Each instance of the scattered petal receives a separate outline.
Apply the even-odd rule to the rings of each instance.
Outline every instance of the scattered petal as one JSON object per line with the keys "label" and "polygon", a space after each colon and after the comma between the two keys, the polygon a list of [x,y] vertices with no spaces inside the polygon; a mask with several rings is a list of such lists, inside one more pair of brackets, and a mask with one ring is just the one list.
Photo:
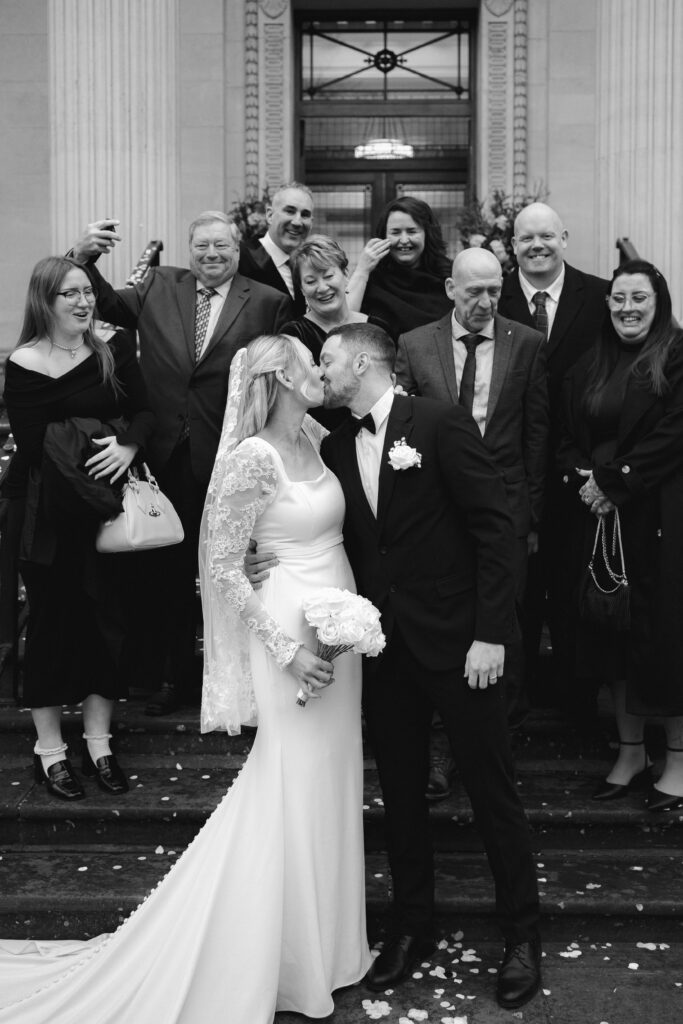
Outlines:
{"label": "scattered petal", "polygon": [[628,964],[628,969],[633,970],[638,970],[639,968],[639,964],[634,962],[632,962]]}
{"label": "scattered petal", "polygon": [[551,994],[551,990],[549,989],[545,989],[545,987],[542,991],[544,996],[550,996]]}
{"label": "scattered petal", "polygon": [[391,1011],[389,1004],[385,1001],[364,999],[362,1005],[367,1015],[370,1019],[377,1020],[389,1015]]}
{"label": "scattered petal", "polygon": [[87,866],[81,866],[76,869],[80,872],[84,872],[88,870]]}
{"label": "scattered petal", "polygon": [[603,886],[602,885],[598,883],[589,883],[586,885],[586,889],[589,890],[599,889]]}
{"label": "scattered petal", "polygon": [[424,1010],[416,1009],[410,1009],[407,1014],[408,1018],[414,1021],[424,1021],[428,1019],[428,1012]]}
{"label": "scattered petal", "polygon": [[160,845],[155,848],[155,854],[160,855],[164,853],[164,847]]}

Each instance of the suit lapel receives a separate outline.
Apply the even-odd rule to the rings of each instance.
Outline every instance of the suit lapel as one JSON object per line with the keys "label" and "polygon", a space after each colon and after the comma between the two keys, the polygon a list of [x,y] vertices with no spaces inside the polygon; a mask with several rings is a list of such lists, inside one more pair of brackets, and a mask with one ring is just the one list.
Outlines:
{"label": "suit lapel", "polygon": [[380,530],[390,504],[397,476],[399,471],[393,469],[389,462],[388,453],[395,443],[403,438],[408,444],[413,429],[412,418],[412,400],[398,395],[393,402],[391,411],[389,415],[380,464],[378,487],[377,524]]}
{"label": "suit lapel", "polygon": [[549,359],[568,333],[572,324],[580,311],[584,301],[582,281],[576,279],[570,267],[565,266],[565,277],[549,340],[547,344],[547,354]]}
{"label": "suit lapel", "polygon": [[215,348],[234,322],[247,302],[250,294],[248,281],[237,273],[232,280],[231,286],[220,313],[216,326],[208,343],[203,350],[199,363],[203,361],[211,351]]}
{"label": "suit lapel", "polygon": [[445,381],[450,397],[455,405],[459,401],[452,339],[451,314],[437,323],[434,331],[436,348],[441,364]]}
{"label": "suit lapel", "polygon": [[507,375],[512,353],[514,323],[496,315],[494,319],[494,345],[493,362],[486,415],[486,422],[487,428],[494,412]]}
{"label": "suit lapel", "polygon": [[510,319],[527,325],[533,327],[533,322],[526,299],[522,290],[519,278],[519,270],[505,279],[502,296],[506,301],[505,313]]}
{"label": "suit lapel", "polygon": [[176,300],[178,304],[187,348],[193,364],[195,363],[195,319],[196,297],[196,278],[188,271],[187,275],[181,279],[176,290]]}

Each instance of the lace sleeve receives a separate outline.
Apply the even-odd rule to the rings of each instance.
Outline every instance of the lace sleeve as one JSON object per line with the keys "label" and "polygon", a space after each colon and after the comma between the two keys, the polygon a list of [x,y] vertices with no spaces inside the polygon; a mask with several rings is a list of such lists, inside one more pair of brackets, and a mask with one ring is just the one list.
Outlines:
{"label": "lace sleeve", "polygon": [[277,486],[277,477],[270,454],[257,443],[246,441],[233,451],[228,458],[225,474],[213,502],[207,554],[210,579],[217,592],[238,614],[243,623],[259,637],[280,668],[286,667],[292,660],[300,644],[291,638],[268,613],[244,573],[243,562],[255,522],[274,498]]}

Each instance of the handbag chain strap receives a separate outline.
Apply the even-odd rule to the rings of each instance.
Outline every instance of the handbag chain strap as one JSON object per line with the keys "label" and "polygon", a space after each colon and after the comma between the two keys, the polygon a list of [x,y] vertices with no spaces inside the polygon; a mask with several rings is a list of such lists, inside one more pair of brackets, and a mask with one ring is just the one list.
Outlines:
{"label": "handbag chain strap", "polygon": [[[599,516],[592,553],[588,568],[592,579],[597,589],[606,594],[615,593],[620,587],[628,585],[623,550],[619,512],[615,508],[614,513],[614,528],[612,538],[612,558],[615,559],[618,545],[621,571],[617,572],[610,563],[607,547],[605,515]],[[594,570],[594,562],[599,538],[601,538],[602,553],[606,571],[614,586],[606,589],[599,583]]]}

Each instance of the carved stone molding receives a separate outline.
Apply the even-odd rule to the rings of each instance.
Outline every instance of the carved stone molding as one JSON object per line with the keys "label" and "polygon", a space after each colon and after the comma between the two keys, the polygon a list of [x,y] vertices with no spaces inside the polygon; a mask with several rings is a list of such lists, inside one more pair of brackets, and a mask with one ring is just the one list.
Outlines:
{"label": "carved stone molding", "polygon": [[259,168],[259,5],[258,0],[245,0],[245,94],[244,107],[245,129],[245,189],[247,196],[260,195]]}
{"label": "carved stone molding", "polygon": [[259,0],[260,5],[263,12],[267,17],[274,19],[279,18],[287,10],[288,4],[288,0]]}
{"label": "carved stone molding", "polygon": [[515,2],[515,0],[484,0],[485,6],[489,13],[495,17],[500,17],[508,13]]}
{"label": "carved stone molding", "polygon": [[527,24],[527,0],[515,0],[514,17],[514,44],[513,57],[514,71],[513,128],[513,175],[512,190],[514,200],[522,200],[527,192],[527,91],[528,79],[527,42],[528,29]]}
{"label": "carved stone molding", "polygon": [[284,165],[284,155],[285,129],[289,130],[289,124],[285,125],[285,106],[284,102],[287,85],[284,72],[285,60],[284,37],[284,26],[280,23],[266,23],[264,27],[263,48],[264,57],[265,101],[265,176],[269,187],[276,188],[288,177]]}
{"label": "carved stone molding", "polygon": [[486,113],[487,125],[487,191],[498,189],[506,190],[509,186],[507,170],[508,166],[508,84],[509,71],[508,48],[508,33],[509,27],[506,21],[489,22],[487,37],[487,65],[488,105]]}

